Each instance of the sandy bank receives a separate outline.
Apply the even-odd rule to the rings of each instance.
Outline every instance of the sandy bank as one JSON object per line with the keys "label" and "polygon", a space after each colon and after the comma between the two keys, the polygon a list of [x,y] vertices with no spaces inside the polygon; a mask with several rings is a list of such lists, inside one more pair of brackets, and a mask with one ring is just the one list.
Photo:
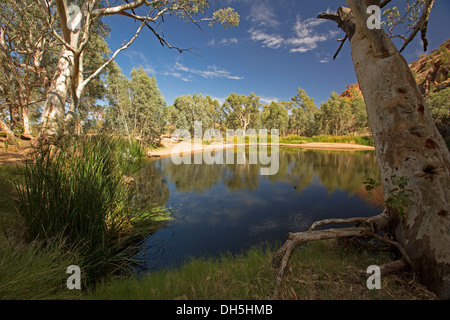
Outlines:
{"label": "sandy bank", "polygon": [[[171,156],[172,152],[177,145],[179,150],[186,150],[183,152],[196,152],[210,150],[214,150],[232,148],[236,145],[231,144],[203,145],[183,142],[181,143],[176,143],[169,139],[167,139],[162,141],[163,148],[155,150],[151,150],[148,152],[148,156],[153,158],[162,157],[167,157]],[[306,144],[279,144],[280,147],[300,148],[305,149],[337,150],[344,151],[374,150],[374,147],[367,146],[354,144],[336,143],[310,143]]]}

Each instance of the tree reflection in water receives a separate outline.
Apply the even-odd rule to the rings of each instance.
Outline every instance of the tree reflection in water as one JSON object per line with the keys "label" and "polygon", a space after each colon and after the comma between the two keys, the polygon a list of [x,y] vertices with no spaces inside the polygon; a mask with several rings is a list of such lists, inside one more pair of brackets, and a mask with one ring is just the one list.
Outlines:
{"label": "tree reflection in water", "polygon": [[[371,151],[326,151],[280,148],[278,174],[271,176],[260,176],[260,165],[249,164],[250,153],[246,152],[246,165],[206,165],[174,165],[168,157],[149,162],[139,173],[135,180],[139,186],[138,200],[144,205],[150,202],[155,205],[173,207],[175,218],[168,228],[161,230],[148,243],[153,246],[155,241],[164,242],[165,252],[158,259],[160,266],[176,265],[193,256],[215,256],[221,252],[227,251],[237,253],[251,246],[266,242],[282,241],[288,231],[305,231],[314,221],[334,217],[350,217],[376,215],[381,210],[358,195],[363,188],[363,182],[368,178],[379,179],[378,167],[375,153]],[[144,259],[154,259],[148,250],[143,252]]]}

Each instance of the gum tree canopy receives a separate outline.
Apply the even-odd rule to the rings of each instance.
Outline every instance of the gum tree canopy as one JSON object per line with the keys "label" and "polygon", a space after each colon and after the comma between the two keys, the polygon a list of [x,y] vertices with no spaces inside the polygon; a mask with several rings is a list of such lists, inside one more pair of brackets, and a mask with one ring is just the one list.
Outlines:
{"label": "gum tree canopy", "polygon": [[[340,7],[336,13],[323,13],[318,18],[333,20],[347,35],[341,40],[342,44],[348,39],[350,43],[355,72],[365,100],[369,122],[373,133],[385,197],[386,209],[380,216],[367,219],[334,219],[315,223],[308,232],[289,234],[286,242],[274,257],[273,262],[279,269],[277,281],[281,281],[291,253],[300,243],[312,240],[355,237],[374,238],[397,248],[402,253],[403,259],[381,268],[383,272],[388,269],[393,270],[408,266],[419,274],[421,282],[443,299],[450,299],[450,226],[449,222],[450,204],[450,154],[442,137],[438,131],[406,61],[400,53],[414,38],[420,32],[426,51],[428,43],[426,36],[428,21],[435,0],[417,0],[408,7],[406,14],[400,14],[396,6],[386,12],[389,20],[387,33],[383,28],[369,28],[373,12],[367,8],[373,4],[382,9],[398,1],[384,0],[347,0],[348,7]],[[397,36],[404,42],[399,52],[391,39],[394,35],[391,28],[402,21],[407,21],[410,32],[409,36]],[[316,227],[330,223],[350,223],[355,227],[314,231]],[[390,231],[381,236],[379,231]]]}
{"label": "gum tree canopy", "polygon": [[[39,3],[42,14],[46,17],[47,26],[51,33],[63,46],[46,99],[42,116],[40,137],[55,137],[73,126],[75,112],[84,89],[89,82],[100,74],[120,52],[128,48],[138,36],[144,28],[149,30],[163,46],[179,50],[181,52],[185,50],[170,44],[158,27],[159,23],[164,22],[164,16],[171,15],[196,24],[207,22],[211,25],[217,22],[227,28],[238,25],[240,17],[232,8],[223,8],[213,13],[211,17],[207,17],[206,13],[210,3],[206,0],[121,0],[112,2],[104,0],[81,0],[75,1],[75,5],[69,5],[68,0],[35,0]],[[83,68],[83,55],[91,34],[91,26],[98,19],[108,16],[113,17],[119,15],[141,23],[134,36],[114,52],[109,59],[90,75],[86,77]],[[68,95],[70,95],[70,103],[68,115],[65,112],[65,105]]]}

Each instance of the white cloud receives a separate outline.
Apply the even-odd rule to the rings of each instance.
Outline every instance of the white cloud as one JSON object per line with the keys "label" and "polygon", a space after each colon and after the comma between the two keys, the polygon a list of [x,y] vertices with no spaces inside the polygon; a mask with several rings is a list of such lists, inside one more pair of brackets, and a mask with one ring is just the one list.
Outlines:
{"label": "white cloud", "polygon": [[236,38],[223,38],[222,40],[218,41],[214,40],[216,39],[211,39],[208,43],[209,46],[227,46],[240,43],[238,42],[240,41]]}
{"label": "white cloud", "polygon": [[267,97],[261,96],[260,98],[260,102],[264,103],[265,104],[271,104],[273,102],[278,102],[282,99],[280,99],[276,97]]}
{"label": "white cloud", "polygon": [[287,43],[292,46],[289,52],[295,53],[297,52],[302,53],[307,52],[313,50],[317,48],[319,43],[326,41],[335,36],[337,32],[331,32],[327,34],[319,34],[313,29],[326,21],[315,18],[310,18],[302,21],[298,16],[296,22],[293,27],[294,36],[286,40]]}
{"label": "white cloud", "polygon": [[125,55],[130,59],[131,65],[132,63],[135,67],[140,66],[142,66],[145,72],[150,75],[154,75],[157,73],[155,68],[150,64],[145,54],[141,52],[132,50],[127,50],[129,51],[125,51]]}
{"label": "white cloud", "polygon": [[268,47],[273,49],[288,48],[291,53],[303,53],[311,51],[317,48],[320,43],[337,36],[338,31],[333,31],[326,34],[318,32],[314,29],[326,21],[314,18],[303,20],[301,20],[298,16],[296,21],[292,27],[293,35],[289,37],[284,37],[280,34],[267,32],[255,27],[250,28],[249,32],[252,40],[256,42],[261,42],[264,47]]}
{"label": "white cloud", "polygon": [[276,27],[280,24],[276,17],[275,12],[274,14],[274,9],[270,7],[266,4],[259,1],[255,1],[252,5],[250,9],[250,13],[249,17],[250,21],[254,23],[257,27]]}
{"label": "white cloud", "polygon": [[269,34],[264,32],[260,30],[256,30],[252,28],[249,31],[252,40],[256,42],[262,42],[264,47],[268,47],[273,49],[277,49],[281,47],[285,41],[283,37],[277,34]]}
{"label": "white cloud", "polygon": [[[244,77],[235,75],[228,71],[222,68],[215,66],[208,66],[205,70],[201,70],[193,68],[189,68],[177,61],[173,69],[172,76],[180,78],[183,77],[186,79],[191,79],[192,75],[197,75],[203,78],[208,79],[220,78],[224,79],[237,80],[242,80]],[[182,75],[180,72],[187,73],[187,76]]]}

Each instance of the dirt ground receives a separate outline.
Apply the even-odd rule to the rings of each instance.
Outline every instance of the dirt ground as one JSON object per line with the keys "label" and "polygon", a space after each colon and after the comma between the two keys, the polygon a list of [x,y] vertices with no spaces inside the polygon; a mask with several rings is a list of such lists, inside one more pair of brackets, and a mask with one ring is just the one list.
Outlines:
{"label": "dirt ground", "polygon": [[12,142],[0,137],[0,165],[9,164],[24,164],[34,150],[31,146],[31,141],[27,141],[16,139]]}

